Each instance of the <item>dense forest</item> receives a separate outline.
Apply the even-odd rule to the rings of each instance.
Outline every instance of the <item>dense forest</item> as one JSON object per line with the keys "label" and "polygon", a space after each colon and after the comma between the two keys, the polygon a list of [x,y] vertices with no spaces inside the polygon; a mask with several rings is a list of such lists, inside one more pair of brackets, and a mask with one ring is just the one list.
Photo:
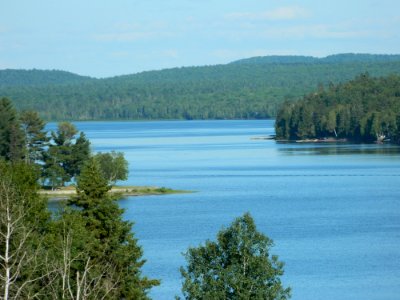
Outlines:
{"label": "dense forest", "polygon": [[0,70],[0,97],[12,98],[18,110],[35,109],[46,120],[110,120],[123,119],[127,120],[138,119],[250,119],[275,117],[279,106],[285,101],[293,101],[316,89],[320,85],[337,84],[351,79],[361,73],[367,72],[373,76],[385,76],[391,74],[400,74],[400,55],[341,54],[320,58],[297,56],[278,56],[258,57],[236,61],[225,65],[176,68],[101,79],[80,76],[63,71],[15,70]]}
{"label": "dense forest", "polygon": [[318,138],[343,138],[363,142],[382,142],[386,140],[396,143],[400,143],[400,76],[396,75],[375,78],[363,73],[350,82],[330,86],[326,88],[322,87],[316,92],[304,96],[302,100],[294,103],[285,103],[276,118],[276,134],[278,139],[300,140]]}

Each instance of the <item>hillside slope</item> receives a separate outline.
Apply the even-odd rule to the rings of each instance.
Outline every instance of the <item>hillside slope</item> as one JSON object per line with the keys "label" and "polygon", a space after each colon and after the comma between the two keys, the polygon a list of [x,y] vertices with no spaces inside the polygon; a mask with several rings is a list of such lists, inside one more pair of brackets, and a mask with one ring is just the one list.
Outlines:
{"label": "hillside slope", "polygon": [[77,75],[69,72],[56,70],[39,70],[35,69],[31,70],[24,70],[7,69],[3,70],[0,70],[0,88],[11,87],[38,86],[54,85],[58,85],[79,83],[96,80],[94,78],[83,76]]}
{"label": "hillside slope", "polygon": [[40,71],[40,76],[34,72],[31,79],[18,78],[18,72],[25,76],[31,71],[13,71],[13,80],[1,80],[9,77],[0,75],[0,95],[11,98],[18,109],[33,109],[39,111],[45,120],[86,120],[147,119],[242,119],[275,117],[279,107],[284,100],[292,101],[316,89],[318,85],[345,82],[362,73],[368,72],[372,76],[382,76],[390,74],[400,74],[400,55],[391,55],[343,54],[320,58],[297,56],[274,56],[245,59],[224,65],[178,68],[145,72],[135,74],[102,79],[95,79],[86,77],[72,76],[70,81],[52,79],[55,71]]}

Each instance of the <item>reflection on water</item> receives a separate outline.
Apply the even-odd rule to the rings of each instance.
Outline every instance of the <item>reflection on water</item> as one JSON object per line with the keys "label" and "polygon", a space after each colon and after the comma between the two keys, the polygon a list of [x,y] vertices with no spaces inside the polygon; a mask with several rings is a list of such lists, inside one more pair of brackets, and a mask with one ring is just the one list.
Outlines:
{"label": "reflection on water", "polygon": [[372,154],[377,155],[400,155],[400,146],[387,144],[365,144],[343,143],[328,143],[324,144],[318,143],[285,143],[279,142],[278,151],[283,153],[287,155],[293,155],[297,156],[302,155],[347,155],[351,154],[366,155]]}

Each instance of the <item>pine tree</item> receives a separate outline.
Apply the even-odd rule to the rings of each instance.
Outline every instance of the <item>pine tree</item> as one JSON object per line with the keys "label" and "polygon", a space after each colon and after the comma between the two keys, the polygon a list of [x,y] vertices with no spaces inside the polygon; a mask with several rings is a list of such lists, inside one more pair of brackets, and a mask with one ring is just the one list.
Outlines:
{"label": "pine tree", "polygon": [[71,178],[75,178],[79,175],[84,164],[90,157],[90,143],[83,132],[80,132],[79,136],[74,143],[70,145],[70,154],[65,161],[64,168],[66,172]]}
{"label": "pine tree", "polygon": [[147,299],[147,292],[151,287],[159,284],[157,280],[151,280],[141,275],[141,268],[145,262],[142,258],[143,252],[132,232],[132,223],[122,220],[123,210],[119,208],[115,198],[108,193],[110,189],[106,179],[102,176],[99,165],[94,158],[90,158],[85,164],[77,181],[77,196],[69,203],[81,209],[80,212],[85,221],[86,227],[89,232],[94,235],[98,242],[96,247],[91,250],[93,259],[99,265],[110,263],[114,271],[114,281],[118,281],[118,288],[112,292],[115,299]]}
{"label": "pine tree", "polygon": [[25,161],[28,163],[34,163],[38,161],[43,160],[43,155],[44,149],[47,145],[49,138],[47,137],[47,133],[45,129],[45,122],[40,118],[38,113],[34,111],[26,111],[21,114],[20,119],[23,131],[24,131],[26,147],[26,154]]}
{"label": "pine tree", "polygon": [[10,100],[6,98],[2,98],[0,101],[0,157],[7,159],[5,160],[17,161],[23,158],[25,154],[24,139],[24,135],[21,129],[21,126],[17,116],[17,113],[12,104]]}
{"label": "pine tree", "polygon": [[75,179],[79,175],[85,161],[89,160],[90,152],[90,143],[83,132],[80,132],[79,137],[75,139],[75,136],[78,132],[75,126],[68,122],[60,122],[57,131],[51,133],[52,139],[47,151],[43,155],[44,164],[43,169],[43,176],[50,184],[54,188],[65,185],[65,183]]}

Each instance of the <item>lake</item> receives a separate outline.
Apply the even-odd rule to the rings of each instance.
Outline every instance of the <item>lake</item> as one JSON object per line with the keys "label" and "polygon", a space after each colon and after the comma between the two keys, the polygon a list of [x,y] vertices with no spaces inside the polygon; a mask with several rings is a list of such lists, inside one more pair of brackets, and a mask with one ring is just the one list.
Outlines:
{"label": "lake", "polygon": [[400,299],[400,147],[390,145],[277,143],[271,140],[251,139],[274,133],[273,120],[247,121],[165,121],[143,122],[76,122],[77,127],[88,135],[95,151],[123,151],[130,165],[129,185],[151,185],[196,191],[195,193],[163,196],[129,197],[120,201],[120,205],[126,209],[125,218],[135,222],[134,230],[147,260],[143,270],[147,276],[162,279],[162,284],[151,291],[150,296],[156,299],[171,299],[180,294],[181,280],[178,267],[185,264],[182,254],[190,246],[196,246],[208,239],[214,239],[221,228],[229,226],[233,219],[249,211],[254,218],[258,229],[274,240],[275,244],[271,252],[278,255],[285,264],[284,284],[292,287],[293,299]]}

